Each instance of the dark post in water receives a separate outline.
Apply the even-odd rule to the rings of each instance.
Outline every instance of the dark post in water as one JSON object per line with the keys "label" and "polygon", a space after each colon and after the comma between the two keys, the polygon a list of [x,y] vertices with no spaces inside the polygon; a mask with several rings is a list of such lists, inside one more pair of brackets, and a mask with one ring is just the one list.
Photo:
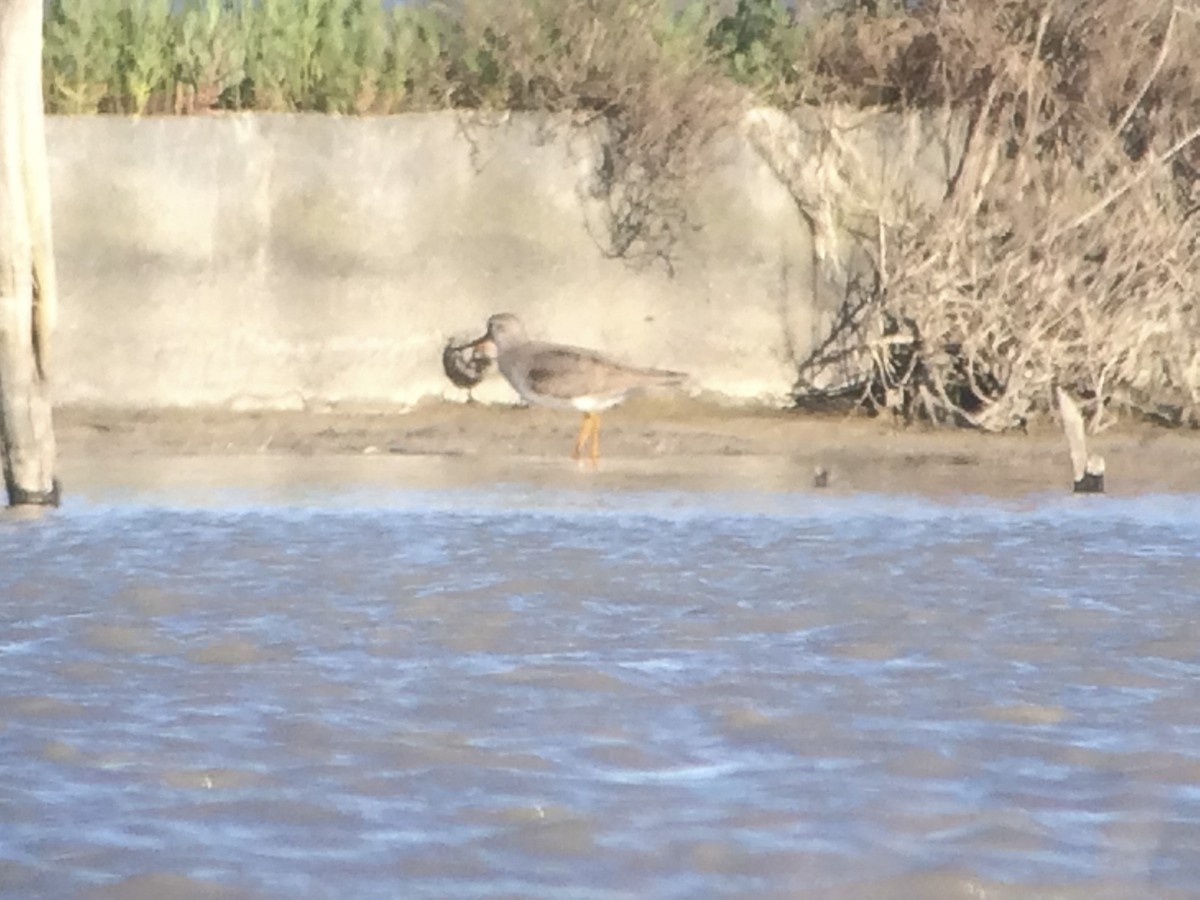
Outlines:
{"label": "dark post in water", "polygon": [[10,506],[58,504],[59,490],[54,473],[56,451],[48,370],[48,350],[56,311],[57,295],[50,217],[50,199],[42,91],[42,0],[0,0],[0,255],[0,453],[3,457],[5,485]]}

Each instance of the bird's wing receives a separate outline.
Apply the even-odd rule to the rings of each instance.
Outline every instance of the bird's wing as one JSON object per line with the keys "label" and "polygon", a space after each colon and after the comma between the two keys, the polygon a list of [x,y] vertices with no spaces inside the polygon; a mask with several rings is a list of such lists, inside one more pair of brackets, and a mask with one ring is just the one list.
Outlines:
{"label": "bird's wing", "polygon": [[636,387],[646,385],[656,380],[654,370],[637,369],[623,365],[596,352],[584,348],[544,345],[532,350],[526,370],[526,379],[530,388],[541,395],[563,399],[570,399],[584,395],[604,396],[622,393]]}

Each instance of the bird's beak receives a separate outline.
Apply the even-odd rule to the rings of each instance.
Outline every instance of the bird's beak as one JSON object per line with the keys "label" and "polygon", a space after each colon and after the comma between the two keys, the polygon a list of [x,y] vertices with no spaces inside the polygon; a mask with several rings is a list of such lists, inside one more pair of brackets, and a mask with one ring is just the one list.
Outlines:
{"label": "bird's beak", "polygon": [[461,349],[471,349],[479,352],[486,357],[493,359],[498,355],[496,345],[489,332],[465,345]]}
{"label": "bird's beak", "polygon": [[457,353],[461,353],[465,350],[481,350],[482,354],[492,359],[496,358],[496,341],[493,341],[490,332],[486,332],[486,334],[476,337],[474,341],[470,341],[458,344],[450,349]]}

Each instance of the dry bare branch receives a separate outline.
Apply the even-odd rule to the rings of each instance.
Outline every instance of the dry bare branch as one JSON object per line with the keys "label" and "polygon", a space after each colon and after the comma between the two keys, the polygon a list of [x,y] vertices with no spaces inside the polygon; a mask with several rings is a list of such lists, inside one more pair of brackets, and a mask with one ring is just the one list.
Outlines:
{"label": "dry bare branch", "polygon": [[[859,317],[861,346],[874,350],[880,391],[908,409],[916,398],[937,408],[933,417],[992,430],[1019,427],[1042,410],[1057,384],[1086,400],[1092,429],[1104,428],[1122,408],[1177,422],[1200,424],[1200,228],[1192,213],[1200,199],[1200,99],[1189,48],[1200,45],[1200,23],[1161,0],[999,0],[995,5],[943,0],[916,16],[951,84],[974,86],[949,102],[970,122],[960,164],[942,205],[899,219],[880,206],[876,243],[881,290]],[[896,345],[881,352],[871,321],[908,320],[917,340],[899,366]],[[963,48],[989,48],[986,72]]]}

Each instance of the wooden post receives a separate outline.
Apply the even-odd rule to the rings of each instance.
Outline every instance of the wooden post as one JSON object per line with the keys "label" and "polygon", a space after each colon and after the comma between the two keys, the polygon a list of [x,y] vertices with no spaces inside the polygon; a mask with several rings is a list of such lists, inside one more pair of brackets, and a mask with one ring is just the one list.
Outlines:
{"label": "wooden post", "polygon": [[1088,454],[1084,421],[1077,405],[1061,388],[1056,388],[1056,392],[1064,431],[1068,444],[1072,466],[1074,481],[1073,492],[1078,493],[1103,493],[1105,465],[1102,457]]}
{"label": "wooden post", "polygon": [[57,308],[57,286],[52,243],[48,165],[46,154],[42,89],[42,0],[0,0],[0,259],[0,453],[3,457],[4,478],[10,506],[58,504],[59,486],[54,474],[56,452],[49,378],[49,347]]}

